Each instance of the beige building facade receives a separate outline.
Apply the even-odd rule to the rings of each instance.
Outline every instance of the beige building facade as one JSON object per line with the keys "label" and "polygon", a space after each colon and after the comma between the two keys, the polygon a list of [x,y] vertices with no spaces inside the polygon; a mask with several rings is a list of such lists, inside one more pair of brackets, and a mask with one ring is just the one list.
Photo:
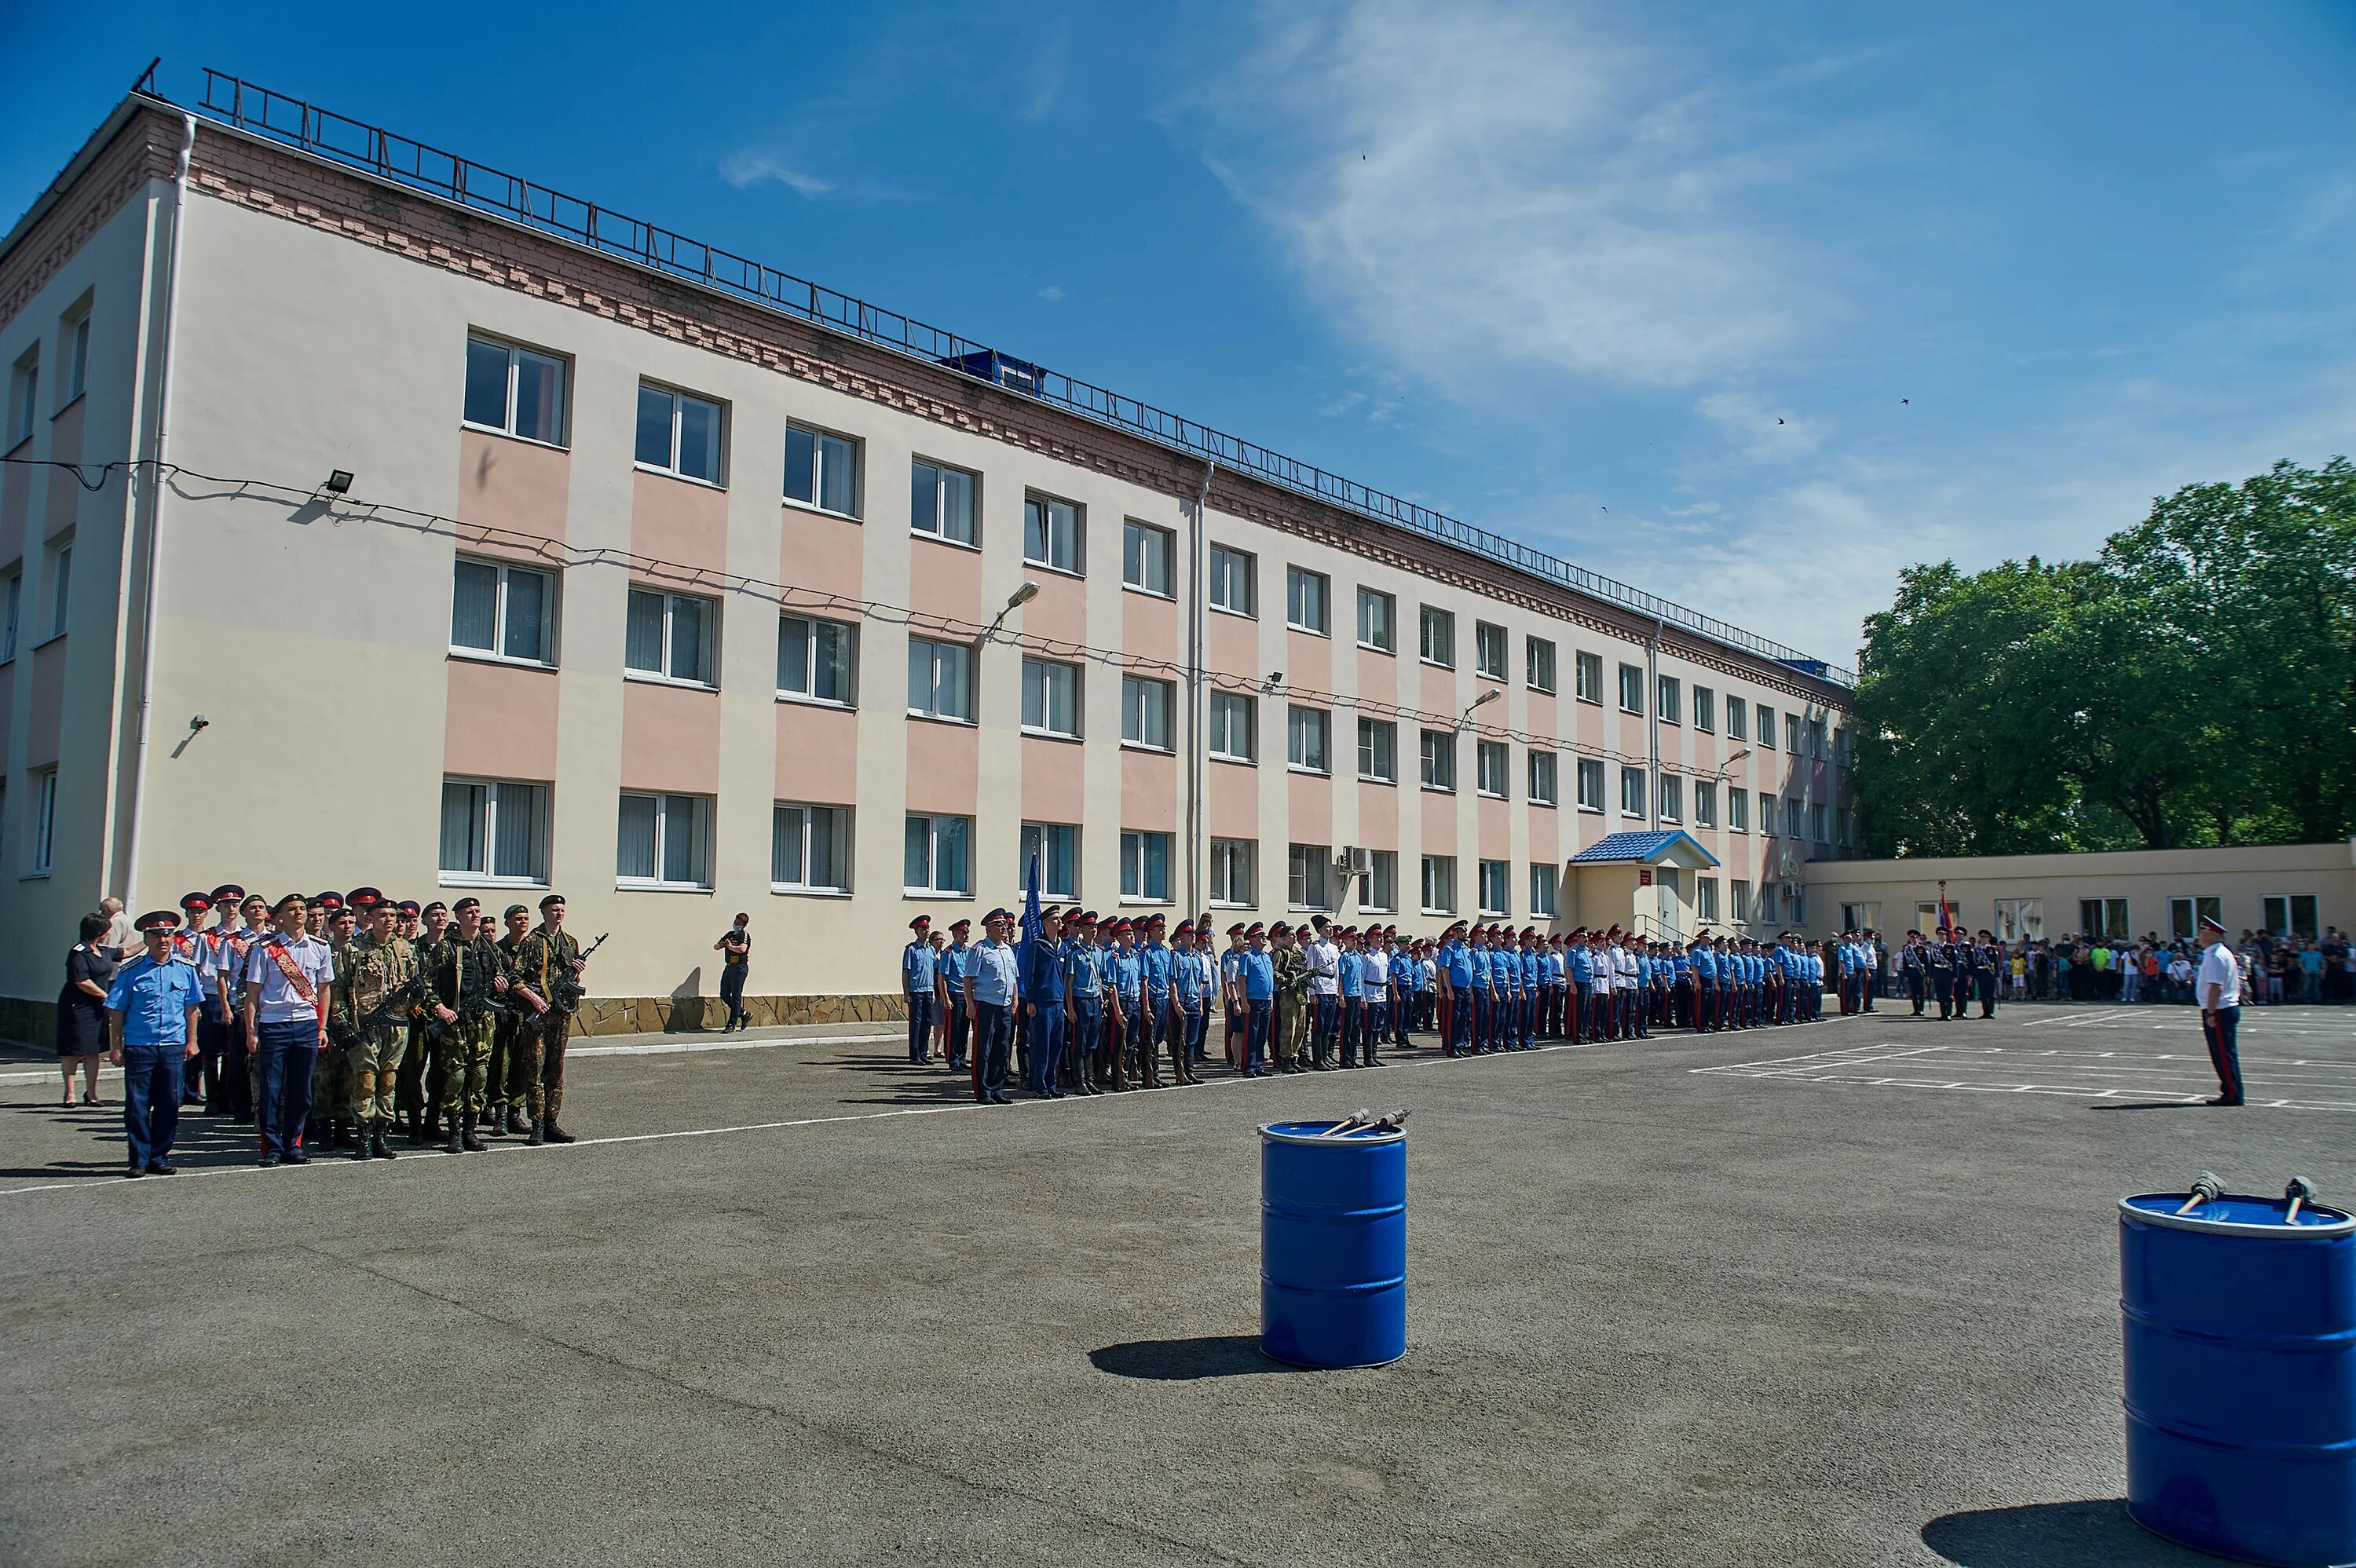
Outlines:
{"label": "beige building facade", "polygon": [[[1271,921],[1321,910],[1434,933],[1458,916],[1540,925],[1781,926],[1797,911],[1803,864],[1841,854],[1848,822],[1843,672],[1543,556],[1012,359],[915,352],[839,296],[798,293],[641,227],[627,256],[556,198],[391,139],[337,138],[330,122],[217,77],[197,112],[134,94],[0,246],[0,363],[12,367],[0,540],[12,631],[0,665],[0,996],[35,1006],[53,997],[75,918],[110,891],[147,908],[228,880],[268,894],[372,884],[397,897],[527,903],[561,890],[576,932],[615,933],[588,976],[600,1024],[695,1021],[718,986],[712,942],[746,911],[766,1017],[888,1015],[910,918],[947,922],[1016,900],[1034,852],[1046,901],[1133,913]],[[1572,860],[1619,832],[1654,835],[1602,867]]]}
{"label": "beige building facade", "polygon": [[2086,935],[2190,939],[2199,918],[2213,915],[2236,937],[2244,931],[2316,937],[2331,926],[2345,932],[2356,925],[2356,840],[2321,844],[2073,854],[1815,862],[1804,867],[1806,929],[1818,933],[1869,926],[1888,934],[1933,928],[1943,889],[1954,920],[1974,931],[1987,928],[2007,941]]}

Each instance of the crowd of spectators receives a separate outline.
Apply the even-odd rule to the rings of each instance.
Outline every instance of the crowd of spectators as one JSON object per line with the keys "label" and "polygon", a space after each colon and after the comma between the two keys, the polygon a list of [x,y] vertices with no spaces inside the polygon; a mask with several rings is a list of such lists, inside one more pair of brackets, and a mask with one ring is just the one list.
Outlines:
{"label": "crowd of spectators", "polygon": [[[2192,1005],[2201,948],[2190,938],[2163,939],[2155,932],[2139,938],[2095,937],[2079,933],[2006,944],[2006,994],[2010,999],[2112,1004]],[[2245,930],[2230,945],[2243,969],[2244,1005],[2348,1004],[2356,1000],[2356,964],[2349,933],[2328,926],[2320,938]]]}

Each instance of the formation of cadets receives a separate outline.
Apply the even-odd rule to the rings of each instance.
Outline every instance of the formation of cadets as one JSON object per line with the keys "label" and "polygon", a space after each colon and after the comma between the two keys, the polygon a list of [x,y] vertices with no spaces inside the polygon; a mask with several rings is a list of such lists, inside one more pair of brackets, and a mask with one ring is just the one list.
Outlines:
{"label": "formation of cadets", "polygon": [[484,1150],[483,1136],[519,1136],[531,1145],[575,1141],[561,1127],[565,1041],[582,997],[583,948],[564,927],[565,900],[552,893],[541,901],[537,924],[524,904],[508,906],[498,933],[473,896],[449,903],[391,900],[372,887],[266,901],[227,884],[181,900],[181,918],[161,911],[138,923],[170,933],[162,963],[194,968],[200,1010],[184,1093],[209,1112],[256,1126],[262,1166],[306,1163],[312,1149],[342,1148],[351,1159],[394,1158],[393,1140],[459,1153]]}
{"label": "formation of cadets", "polygon": [[1962,1019],[1972,1001],[1977,1000],[1980,1019],[1992,1018],[2011,962],[2006,949],[1987,929],[1977,932],[1976,939],[1965,926],[1936,926],[1936,941],[1926,940],[1921,931],[1910,930],[1896,957],[1898,971],[1911,999],[1913,1016],[1923,1016],[1927,1005],[1935,1005],[1941,1019]]}
{"label": "formation of cadets", "polygon": [[989,912],[980,942],[962,918],[937,934],[929,916],[916,917],[901,962],[912,1064],[944,1060],[949,1071],[968,1075],[977,1102],[1008,1104],[1011,1079],[1035,1096],[1055,1098],[1199,1083],[1211,1018],[1223,1019],[1226,1064],[1247,1077],[1382,1066],[1385,1049],[1413,1050],[1412,1034],[1437,1034],[1442,1053],[1453,1057],[1649,1036],[1655,1026],[1705,1031],[1806,1022],[1820,1017],[1828,979],[1843,1013],[1870,1011],[1878,958],[1870,932],[1813,944],[1787,932],[1770,942],[1702,933],[1688,944],[1655,942],[1620,928],[1557,933],[1457,921],[1436,940],[1404,935],[1395,925],[1344,926],[1316,915],[1301,924],[1231,923],[1221,951],[1208,915],[1170,928],[1162,915],[1102,920],[1095,912],[1047,907],[1036,940],[1015,940],[1016,916],[1002,907]]}

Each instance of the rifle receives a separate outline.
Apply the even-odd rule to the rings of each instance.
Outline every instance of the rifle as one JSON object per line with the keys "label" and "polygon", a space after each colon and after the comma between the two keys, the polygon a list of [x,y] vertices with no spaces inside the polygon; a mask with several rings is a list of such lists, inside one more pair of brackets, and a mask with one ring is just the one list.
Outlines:
{"label": "rifle", "polygon": [[548,1001],[552,1009],[570,1014],[577,1009],[585,994],[580,979],[580,969],[610,936],[604,933],[569,965],[566,971],[552,977],[550,984]]}
{"label": "rifle", "polygon": [[338,1014],[331,1013],[327,1031],[332,1044],[346,1050],[359,1042],[364,1032],[405,1021],[413,1005],[431,997],[430,978],[420,969],[355,1022],[344,1021]]}

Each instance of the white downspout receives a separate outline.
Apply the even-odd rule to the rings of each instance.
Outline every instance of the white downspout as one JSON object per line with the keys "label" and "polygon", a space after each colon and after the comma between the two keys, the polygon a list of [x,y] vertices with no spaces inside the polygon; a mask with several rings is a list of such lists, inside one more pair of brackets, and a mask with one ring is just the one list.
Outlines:
{"label": "white downspout", "polygon": [[1187,897],[1184,909],[1198,912],[1207,908],[1203,883],[1206,869],[1205,793],[1205,670],[1206,637],[1207,496],[1216,472],[1215,460],[1205,459],[1205,472],[1192,509],[1191,520],[1187,675],[1188,702],[1187,738],[1188,778],[1187,828],[1188,854]]}
{"label": "white downspout", "polygon": [[163,349],[157,371],[156,419],[145,474],[147,551],[142,604],[143,630],[142,664],[135,742],[133,754],[132,813],[119,894],[131,908],[136,908],[148,769],[151,709],[156,664],[158,563],[170,409],[171,368],[177,325],[177,292],[182,255],[187,188],[197,129],[196,117],[184,112],[184,136],[178,154],[173,190],[172,229],[165,287]]}

